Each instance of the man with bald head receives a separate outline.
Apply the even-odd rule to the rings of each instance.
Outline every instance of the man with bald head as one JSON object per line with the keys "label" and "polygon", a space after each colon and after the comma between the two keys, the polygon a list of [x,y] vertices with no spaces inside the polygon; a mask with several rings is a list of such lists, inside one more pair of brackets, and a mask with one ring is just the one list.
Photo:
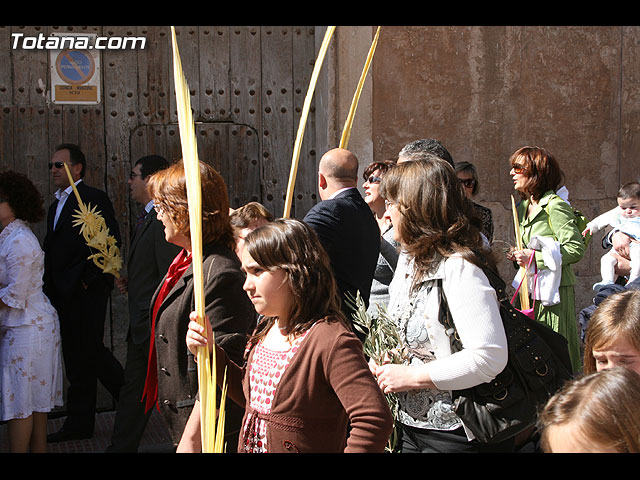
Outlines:
{"label": "man with bald head", "polygon": [[347,291],[355,297],[358,290],[368,307],[371,285],[379,254],[380,240],[380,231],[370,209],[357,189],[358,173],[358,159],[351,151],[337,148],[329,151],[321,158],[318,171],[318,181],[319,195],[322,201],[315,205],[304,217],[304,221],[314,229],[330,258],[342,300],[343,310],[349,321],[353,320],[352,315],[353,311],[345,301]]}

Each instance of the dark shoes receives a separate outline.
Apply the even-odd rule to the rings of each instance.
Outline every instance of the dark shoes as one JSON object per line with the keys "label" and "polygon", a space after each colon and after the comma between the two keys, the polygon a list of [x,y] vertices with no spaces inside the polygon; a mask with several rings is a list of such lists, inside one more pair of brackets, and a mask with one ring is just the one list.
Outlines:
{"label": "dark shoes", "polygon": [[67,431],[61,428],[59,431],[47,435],[47,443],[56,443],[73,440],[77,440],[88,439],[92,437],[92,434],[83,433],[79,432]]}

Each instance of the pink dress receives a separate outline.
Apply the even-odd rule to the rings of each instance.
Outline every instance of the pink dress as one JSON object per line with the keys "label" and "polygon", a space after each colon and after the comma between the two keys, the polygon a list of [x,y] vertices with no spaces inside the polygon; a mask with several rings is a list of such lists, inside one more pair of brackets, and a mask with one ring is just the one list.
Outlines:
{"label": "pink dress", "polygon": [[[310,329],[303,334],[296,338],[288,350],[272,350],[266,347],[260,342],[256,345],[252,363],[249,369],[250,387],[250,406],[259,414],[269,414],[276,389],[282,376]],[[246,436],[245,451],[249,453],[268,453],[266,423],[264,419],[259,418],[253,422],[249,417],[244,427],[245,433],[249,427],[252,431]]]}

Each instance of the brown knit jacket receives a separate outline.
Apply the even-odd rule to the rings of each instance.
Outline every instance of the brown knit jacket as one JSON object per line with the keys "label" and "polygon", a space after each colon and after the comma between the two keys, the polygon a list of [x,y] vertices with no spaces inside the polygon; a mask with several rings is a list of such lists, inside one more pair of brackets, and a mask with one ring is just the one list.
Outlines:
{"label": "brown knit jacket", "polygon": [[[275,392],[270,414],[263,415],[256,412],[248,405],[250,385],[244,369],[233,363],[220,348],[216,348],[216,363],[217,379],[221,383],[227,365],[228,397],[246,409],[243,424],[254,422],[258,417],[267,421],[267,450],[272,453],[325,453],[348,452],[374,453],[383,452],[393,427],[393,420],[388,404],[369,369],[364,356],[360,340],[340,323],[321,320],[314,325],[285,371]],[[243,452],[247,438],[241,434],[237,452]],[[249,354],[247,365],[251,365],[254,349]]]}

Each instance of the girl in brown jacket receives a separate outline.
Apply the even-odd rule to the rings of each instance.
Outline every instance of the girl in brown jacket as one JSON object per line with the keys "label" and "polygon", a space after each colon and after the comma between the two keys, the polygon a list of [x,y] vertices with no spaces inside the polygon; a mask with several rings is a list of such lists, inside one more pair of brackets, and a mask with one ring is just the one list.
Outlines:
{"label": "girl in brown jacket", "polygon": [[[314,232],[305,223],[292,219],[279,219],[255,230],[246,237],[245,246],[241,253],[242,267],[247,276],[244,287],[256,310],[263,317],[247,347],[247,360],[244,367],[234,364],[222,349],[216,347],[217,378],[221,380],[227,366],[228,397],[246,409],[237,452],[314,452],[383,452],[393,426],[391,412],[367,365],[360,342],[348,325],[340,309],[341,304],[327,255]],[[206,344],[205,333],[193,313],[187,336],[187,344],[193,353]]]}

